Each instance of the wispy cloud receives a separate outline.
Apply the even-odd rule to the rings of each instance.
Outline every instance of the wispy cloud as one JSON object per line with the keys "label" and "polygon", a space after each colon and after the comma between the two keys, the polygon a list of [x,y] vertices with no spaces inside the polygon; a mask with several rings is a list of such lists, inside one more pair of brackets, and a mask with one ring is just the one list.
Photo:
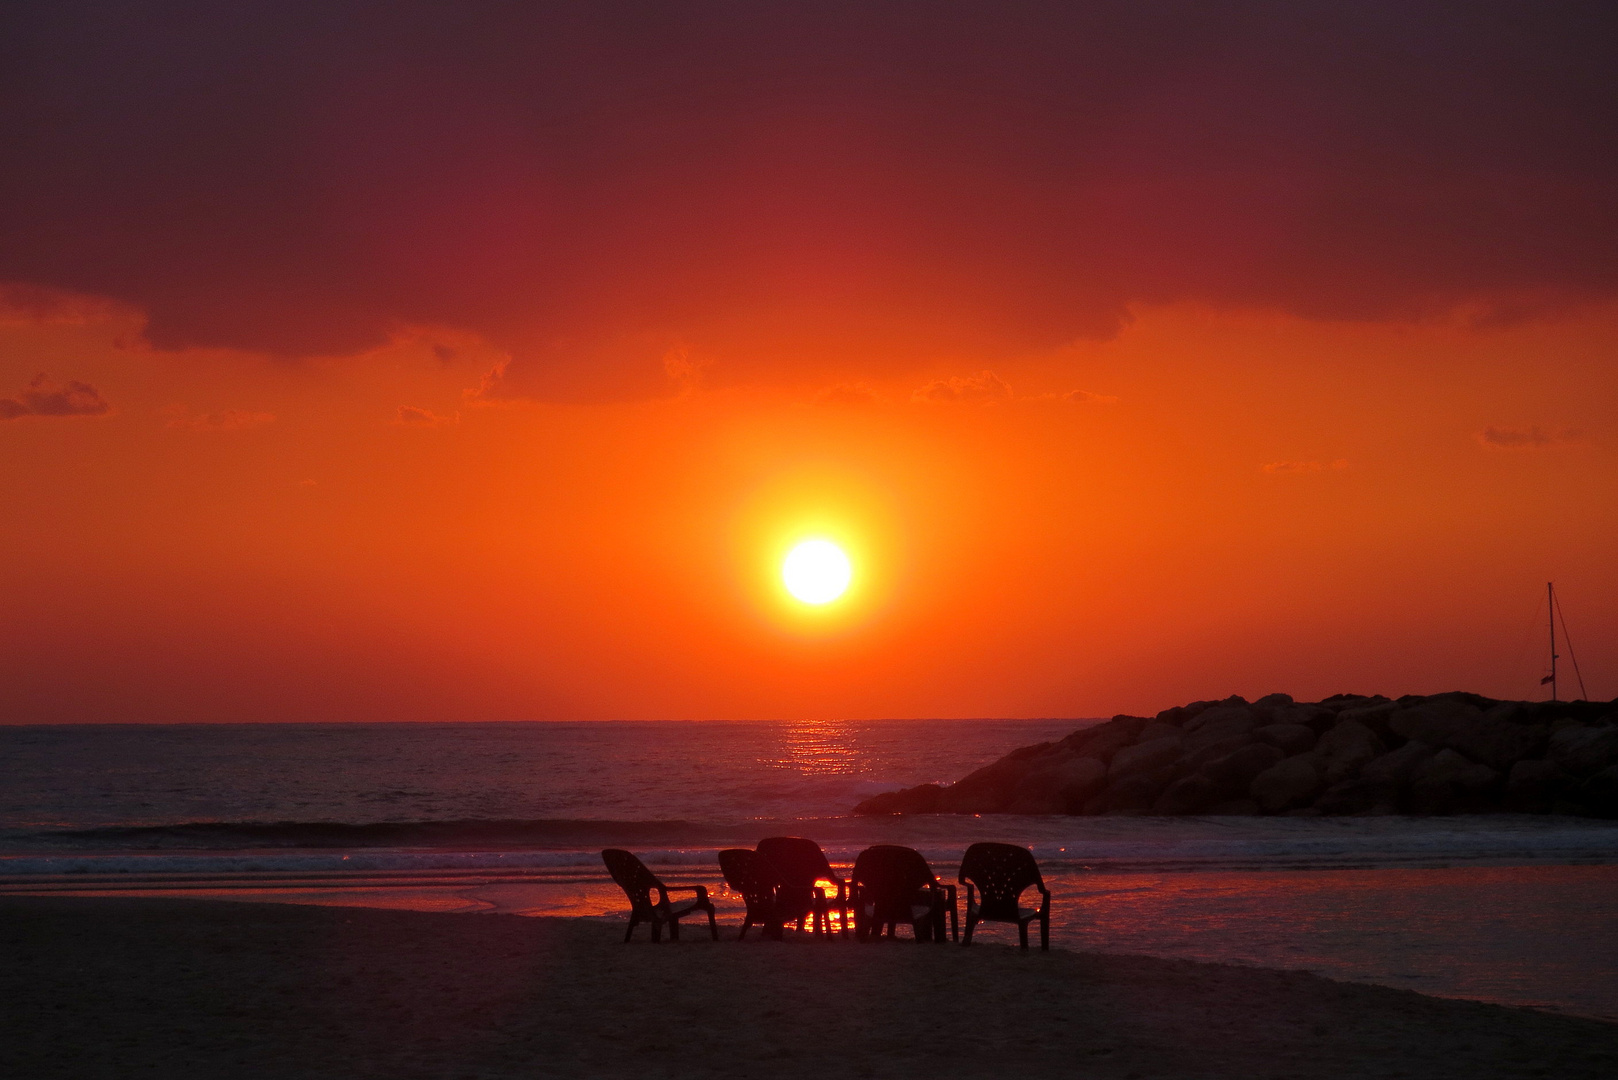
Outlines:
{"label": "wispy cloud", "polygon": [[1077,389],[1063,393],[1017,394],[1008,383],[992,371],[986,370],[972,376],[959,376],[931,381],[913,392],[912,400],[918,402],[951,404],[956,403],[988,405],[1008,402],[1073,404],[1080,405],[1109,405],[1118,403],[1118,397]]}
{"label": "wispy cloud", "polygon": [[171,428],[198,431],[234,431],[260,427],[275,421],[275,414],[267,412],[258,412],[241,409],[230,409],[209,413],[191,414],[185,406],[177,404],[163,410],[166,426]]}
{"label": "wispy cloud", "polygon": [[1478,441],[1487,448],[1509,450],[1544,450],[1583,442],[1582,433],[1571,429],[1554,432],[1548,432],[1536,426],[1513,428],[1490,426],[1477,434]]}
{"label": "wispy cloud", "polygon": [[1271,474],[1304,474],[1346,470],[1349,466],[1347,459],[1337,459],[1330,461],[1301,460],[1279,461],[1267,463],[1261,466],[1263,472]]}
{"label": "wispy cloud", "polygon": [[1105,395],[1083,390],[1076,389],[1060,396],[1060,400],[1065,403],[1076,404],[1108,405],[1117,404],[1119,400],[1118,396]]}
{"label": "wispy cloud", "polygon": [[436,414],[425,408],[407,405],[400,405],[397,411],[396,422],[401,425],[417,427],[436,427],[453,425],[460,423],[460,416],[458,412],[448,416]]}
{"label": "wispy cloud", "polygon": [[1011,387],[993,372],[986,370],[974,376],[956,377],[932,381],[914,391],[912,399],[919,402],[989,404],[1012,400],[1013,396]]}
{"label": "wispy cloud", "polygon": [[0,398],[0,420],[10,420],[28,416],[47,417],[98,416],[107,414],[111,408],[92,385],[75,380],[69,380],[63,385],[54,384],[43,374],[39,374],[29,383],[28,387],[10,397]]}

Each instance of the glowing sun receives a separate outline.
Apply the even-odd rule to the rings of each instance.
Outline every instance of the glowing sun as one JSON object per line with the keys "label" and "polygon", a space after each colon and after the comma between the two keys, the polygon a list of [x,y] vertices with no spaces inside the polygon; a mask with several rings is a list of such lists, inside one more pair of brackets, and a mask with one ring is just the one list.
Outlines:
{"label": "glowing sun", "polygon": [[806,604],[821,605],[835,600],[845,592],[853,575],[849,559],[837,545],[825,539],[814,539],[801,542],[788,553],[782,565],[782,577],[786,588],[793,597]]}

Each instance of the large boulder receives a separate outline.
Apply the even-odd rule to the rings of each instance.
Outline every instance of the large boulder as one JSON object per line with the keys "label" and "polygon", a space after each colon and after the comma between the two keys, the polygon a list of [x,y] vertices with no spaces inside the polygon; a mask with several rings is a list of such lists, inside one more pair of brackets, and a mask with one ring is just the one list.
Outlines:
{"label": "large boulder", "polygon": [[1483,715],[1474,724],[1451,735],[1446,745],[1472,759],[1501,771],[1509,771],[1517,761],[1542,755],[1549,738],[1549,727],[1544,724],[1520,724],[1498,717]]}
{"label": "large boulder", "polygon": [[1256,728],[1253,733],[1258,740],[1281,749],[1286,757],[1309,751],[1315,746],[1318,736],[1314,729],[1304,724],[1294,723],[1279,723]]}
{"label": "large boulder", "polygon": [[1446,748],[1437,752],[1415,776],[1411,785],[1409,799],[1411,808],[1418,813],[1447,813],[1486,808],[1488,792],[1501,781],[1501,774],[1488,766],[1472,761],[1454,750]]}
{"label": "large boulder", "polygon": [[1349,708],[1356,708],[1391,700],[1382,695],[1375,695],[1371,696],[1347,693],[1339,693],[1323,698],[1319,704],[1323,707],[1328,708],[1335,712],[1339,712]]}
{"label": "large boulder", "polygon": [[1218,785],[1207,776],[1200,773],[1192,773],[1170,783],[1154,804],[1153,812],[1158,814],[1181,815],[1198,813],[1215,801],[1220,794]]}
{"label": "large boulder", "polygon": [[1135,743],[1143,743],[1166,737],[1182,737],[1183,733],[1179,727],[1155,719],[1149,721],[1141,730],[1135,738]]}
{"label": "large boulder", "polygon": [[1278,813],[1297,807],[1305,806],[1314,800],[1324,785],[1320,764],[1313,754],[1301,754],[1281,761],[1260,773],[1251,783],[1248,793],[1266,813]]}
{"label": "large boulder", "polygon": [[926,814],[936,812],[942,788],[937,784],[926,784],[902,790],[882,793],[862,801],[853,808],[853,814],[863,816],[876,816],[900,814]]}
{"label": "large boulder", "polygon": [[1585,812],[1607,818],[1618,818],[1618,764],[1601,770],[1587,779],[1578,794],[1579,801]]}
{"label": "large boulder", "polygon": [[1344,781],[1329,788],[1313,804],[1324,815],[1389,815],[1398,813],[1399,794],[1396,786],[1386,782],[1361,778]]}
{"label": "large boulder", "polygon": [[1104,762],[1109,762],[1117,751],[1135,742],[1138,735],[1148,722],[1145,718],[1120,715],[1105,723],[1077,731],[1065,737],[1058,745],[1084,756],[1096,758]]}
{"label": "large boulder", "polygon": [[1263,743],[1253,743],[1208,763],[1202,770],[1213,783],[1222,797],[1231,798],[1244,794],[1258,775],[1283,760],[1286,756],[1279,748]]}
{"label": "large boulder", "polygon": [[1204,711],[1218,703],[1209,701],[1191,702],[1186,705],[1167,708],[1156,714],[1155,720],[1176,726],[1181,727]]}
{"label": "large boulder", "polygon": [[1100,797],[1100,812],[1110,814],[1142,814],[1149,813],[1159,797],[1175,777],[1176,770],[1171,764],[1157,768],[1135,772],[1115,782],[1109,780],[1107,788]]}
{"label": "large boulder", "polygon": [[1537,759],[1520,760],[1512,766],[1506,781],[1506,806],[1511,809],[1531,813],[1544,813],[1553,811],[1559,801],[1567,798],[1577,784],[1577,780],[1554,761]]}
{"label": "large boulder", "polygon": [[1387,749],[1384,743],[1369,727],[1351,719],[1341,721],[1320,737],[1313,753],[1322,766],[1327,784],[1335,784],[1356,776],[1362,766],[1385,753]]}
{"label": "large boulder", "polygon": [[1618,726],[1576,724],[1563,727],[1550,737],[1548,757],[1574,775],[1587,776],[1618,763]]}
{"label": "large boulder", "polygon": [[1362,778],[1373,783],[1391,785],[1396,788],[1406,787],[1418,771],[1422,769],[1437,752],[1439,748],[1418,740],[1412,740],[1399,748],[1372,760],[1361,767],[1360,774]]}
{"label": "large boulder", "polygon": [[1175,735],[1156,739],[1119,750],[1114,756],[1108,768],[1108,780],[1113,782],[1136,773],[1159,768],[1174,763],[1180,756],[1184,740],[1179,736]]}
{"label": "large boulder", "polygon": [[1245,734],[1229,735],[1214,739],[1203,738],[1201,732],[1197,735],[1187,738],[1182,753],[1184,762],[1187,768],[1196,769],[1209,762],[1225,756],[1254,742],[1253,736]]}
{"label": "large boulder", "polygon": [[1417,740],[1436,746],[1449,746],[1451,739],[1476,725],[1483,716],[1482,710],[1470,702],[1446,698],[1427,698],[1421,703],[1394,713],[1388,720],[1389,729],[1406,740]]}
{"label": "large boulder", "polygon": [[1324,731],[1336,722],[1337,712],[1321,705],[1296,703],[1292,705],[1270,709],[1266,723],[1271,724],[1297,724],[1309,727],[1317,733]]}
{"label": "large boulder", "polygon": [[1239,737],[1251,738],[1251,734],[1259,725],[1259,720],[1251,711],[1236,715],[1228,715],[1216,721],[1200,725],[1193,731],[1187,732],[1187,747],[1199,747]]}
{"label": "large boulder", "polygon": [[1484,710],[1484,719],[1503,721],[1513,723],[1536,723],[1541,721],[1537,720],[1529,703],[1508,701],[1502,701]]}
{"label": "large boulder", "polygon": [[1057,814],[1076,813],[1105,780],[1108,767],[1097,758],[1066,754],[1055,760],[1042,764],[1022,778],[1011,793],[1005,807],[1006,813],[1025,814]]}
{"label": "large boulder", "polygon": [[1392,702],[1381,702],[1374,704],[1345,709],[1338,714],[1338,723],[1351,721],[1360,724],[1374,732],[1385,742],[1391,741],[1396,742],[1401,741],[1400,737],[1391,738],[1390,719],[1398,710],[1398,706]]}
{"label": "large boulder", "polygon": [[937,811],[945,813],[990,813],[1003,812],[1015,788],[1030,772],[1072,752],[1059,743],[1041,743],[1012,751],[989,765],[977,770],[941,791]]}
{"label": "large boulder", "polygon": [[1220,703],[1202,711],[1184,723],[1183,728],[1188,735],[1215,724],[1248,722],[1248,729],[1258,724],[1258,717],[1246,703],[1237,698]]}

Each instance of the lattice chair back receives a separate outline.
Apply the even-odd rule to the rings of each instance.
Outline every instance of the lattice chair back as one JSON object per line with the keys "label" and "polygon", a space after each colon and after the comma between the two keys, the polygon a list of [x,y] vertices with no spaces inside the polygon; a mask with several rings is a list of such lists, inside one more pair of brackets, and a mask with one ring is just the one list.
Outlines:
{"label": "lattice chair back", "polygon": [[650,893],[662,884],[635,854],[621,849],[606,849],[601,852],[603,860],[613,879],[626,894],[630,901],[633,915],[640,918],[652,918],[655,905]]}
{"label": "lattice chair back", "polygon": [[1030,885],[1043,884],[1037,862],[1029,850],[1019,846],[990,842],[980,842],[970,846],[963,857],[958,879],[963,883],[971,881],[981,893],[980,908],[983,917],[1014,921],[1018,920],[1018,897]]}

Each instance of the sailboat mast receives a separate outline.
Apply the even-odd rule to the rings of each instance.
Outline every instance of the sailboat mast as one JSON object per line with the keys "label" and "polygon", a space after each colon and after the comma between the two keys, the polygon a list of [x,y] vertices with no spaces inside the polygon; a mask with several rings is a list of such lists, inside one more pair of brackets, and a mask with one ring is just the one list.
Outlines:
{"label": "sailboat mast", "polygon": [[1554,584],[1548,581],[1547,586],[1550,638],[1551,670],[1550,680],[1551,688],[1551,702],[1557,702],[1556,663],[1558,659],[1556,649]]}

